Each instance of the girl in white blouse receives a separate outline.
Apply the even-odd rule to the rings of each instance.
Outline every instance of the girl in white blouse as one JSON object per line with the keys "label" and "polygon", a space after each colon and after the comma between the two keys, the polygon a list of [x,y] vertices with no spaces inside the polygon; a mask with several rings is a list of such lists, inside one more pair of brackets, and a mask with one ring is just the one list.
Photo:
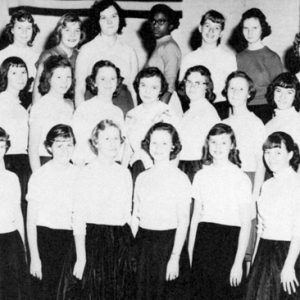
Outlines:
{"label": "girl in white blouse", "polygon": [[189,239],[189,252],[192,269],[191,277],[192,299],[212,299],[216,300],[227,299],[240,299],[242,291],[238,286],[242,284],[243,264],[250,233],[252,201],[251,194],[251,182],[248,176],[241,170],[235,136],[230,126],[221,123],[216,125],[209,131],[204,147],[202,159],[203,169],[196,173],[193,183],[193,190],[192,194],[195,200],[194,210],[191,223]]}
{"label": "girl in white blouse", "polygon": [[7,169],[17,174],[21,185],[21,190],[22,208],[24,216],[26,215],[26,206],[25,197],[27,189],[28,180],[30,175],[30,167],[27,153],[28,143],[28,113],[25,108],[21,105],[20,99],[25,92],[26,94],[28,79],[28,72],[26,64],[21,58],[13,56],[5,59],[1,65],[0,70],[0,125],[10,136],[11,145],[4,157],[5,165]]}
{"label": "girl in white blouse", "polygon": [[136,240],[138,254],[137,261],[137,292],[136,299],[188,299],[189,282],[188,278],[189,268],[188,253],[184,245],[189,223],[189,211],[191,199],[191,185],[187,176],[174,165],[173,161],[181,150],[181,144],[176,129],[170,124],[159,122],[151,127],[142,143],[143,149],[150,155],[154,162],[154,166],[139,175],[136,182],[134,196],[134,206],[132,224],[132,229],[135,234],[138,229]]}
{"label": "girl in white blouse", "polygon": [[261,195],[258,201],[259,223],[258,230],[257,253],[251,270],[245,299],[272,300],[300,299],[299,281],[300,277],[299,261],[300,245],[300,179],[296,172],[299,165],[300,159],[298,146],[294,142],[290,135],[281,131],[273,133],[268,137],[263,146],[264,154],[264,161],[273,173],[274,176],[268,180],[263,185]]}
{"label": "girl in white blouse", "polygon": [[102,120],[92,131],[90,142],[93,149],[97,155],[93,161],[83,168],[74,187],[75,199],[73,221],[73,226],[76,248],[76,261],[74,266],[74,250],[66,262],[57,299],[134,299],[133,294],[134,281],[132,265],[130,257],[130,248],[133,237],[129,225],[131,217],[132,197],[132,179],[128,169],[115,162],[115,159],[120,151],[122,139],[120,127],[110,120]]}
{"label": "girl in white blouse", "polygon": [[74,148],[75,140],[73,132],[70,126],[62,124],[58,124],[49,131],[46,137],[45,146],[53,158],[41,167],[34,171],[29,181],[28,192],[26,198],[28,202],[28,218],[27,225],[28,237],[31,261],[30,262],[30,273],[35,277],[41,280],[39,295],[38,299],[56,299],[56,295],[63,264],[64,258],[68,252],[73,242],[72,226],[73,196],[73,190],[77,173],[77,168],[70,161]]}
{"label": "girl in white blouse", "polygon": [[27,300],[32,299],[29,294],[29,285],[26,260],[25,256],[24,237],[24,224],[20,206],[21,194],[18,178],[14,173],[5,169],[3,158],[10,146],[10,142],[8,134],[0,126],[0,196],[0,279],[0,299],[10,299]]}
{"label": "girl in white blouse", "polygon": [[44,141],[49,130],[54,126],[58,124],[65,124],[70,125],[74,109],[73,103],[70,99],[73,91],[73,76],[71,64],[67,59],[60,56],[50,56],[45,62],[43,71],[40,79],[39,90],[43,97],[35,104],[31,107],[29,122],[29,158],[32,171],[34,171],[39,168],[42,164],[51,159],[51,155],[49,154],[44,146]]}

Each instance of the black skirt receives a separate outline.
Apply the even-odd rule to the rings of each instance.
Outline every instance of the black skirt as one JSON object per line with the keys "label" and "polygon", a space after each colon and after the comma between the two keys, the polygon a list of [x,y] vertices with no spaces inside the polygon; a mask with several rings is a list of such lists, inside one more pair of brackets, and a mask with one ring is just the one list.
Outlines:
{"label": "black skirt", "polygon": [[18,231],[13,232],[0,234],[0,299],[6,300],[10,299],[17,300],[29,300],[31,299],[29,287],[29,275],[25,257],[25,253],[24,246]]}
{"label": "black skirt", "polygon": [[150,230],[139,228],[136,239],[137,255],[137,299],[142,300],[153,299],[157,300],[168,299],[189,299],[189,277],[190,271],[188,255],[186,244],[183,248],[180,259],[179,268],[179,276],[177,279],[170,281],[166,281],[166,274],[167,264],[170,258],[172,252],[176,230],[164,230],[162,231]]}
{"label": "black skirt", "polygon": [[87,224],[86,245],[86,264],[82,280],[76,279],[73,275],[73,270],[76,258],[75,248],[71,250],[65,262],[58,292],[57,299],[71,299],[104,300],[134,299],[135,284],[134,267],[133,257],[131,253],[133,238],[130,228],[127,224],[123,226],[116,226]]}
{"label": "black skirt", "polygon": [[243,282],[237,287],[230,287],[230,273],[236,254],[240,229],[240,227],[223,225],[219,224],[201,222],[198,225],[194,247],[191,274],[191,286],[192,294],[191,299],[220,300],[225,300],[241,299],[243,294]]}
{"label": "black skirt", "polygon": [[[290,295],[283,290],[283,286],[280,282],[280,275],[289,250],[290,242],[284,241],[279,241],[260,239],[258,248],[254,263],[250,272],[249,278],[247,286],[245,300],[252,300],[300,300],[300,288],[296,288],[296,293]],[[295,266],[296,276],[298,280],[300,279],[299,256]]]}

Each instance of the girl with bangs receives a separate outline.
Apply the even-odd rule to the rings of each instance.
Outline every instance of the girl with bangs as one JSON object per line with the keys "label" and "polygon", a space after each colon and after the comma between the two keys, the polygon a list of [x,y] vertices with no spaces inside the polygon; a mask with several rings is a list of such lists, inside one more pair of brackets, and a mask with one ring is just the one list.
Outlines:
{"label": "girl with bangs", "polygon": [[36,63],[37,69],[37,74],[34,81],[33,104],[40,99],[41,95],[38,90],[39,81],[44,68],[44,63],[48,57],[54,55],[63,57],[69,60],[71,64],[73,71],[75,71],[75,65],[77,57],[79,52],[78,47],[81,42],[83,42],[85,35],[83,31],[83,23],[80,18],[76,14],[72,13],[65,13],[59,20],[56,26],[52,35],[52,40],[53,46],[49,49],[43,51]]}
{"label": "girl with bangs", "polygon": [[290,135],[284,132],[279,131],[269,135],[263,146],[264,156],[265,163],[272,172],[274,176],[266,181],[263,185],[260,197],[258,201],[259,223],[258,230],[257,251],[250,274],[245,300],[277,300],[300,299],[300,291],[299,287],[300,271],[299,259],[300,247],[300,190],[299,177],[296,172],[300,163],[299,148]]}
{"label": "girl with bangs", "polygon": [[220,121],[220,119],[216,110],[211,103],[213,102],[216,96],[213,91],[214,87],[211,77],[210,71],[205,66],[195,66],[188,69],[185,74],[180,86],[186,99],[189,103],[189,108],[185,113],[181,121],[181,136],[183,149],[180,155],[180,159],[179,168],[187,174],[192,182],[195,174],[201,167],[201,163],[200,162],[202,154],[202,150],[207,134],[211,127]]}
{"label": "girl with bangs", "polygon": [[193,181],[192,196],[195,200],[189,236],[189,252],[191,264],[191,279],[192,299],[212,299],[216,300],[227,299],[241,299],[243,282],[243,263],[249,239],[251,224],[252,199],[251,192],[251,182],[247,175],[240,169],[241,162],[236,147],[236,141],[234,133],[230,126],[221,123],[215,125],[209,132],[206,139],[202,157],[203,169],[197,172]]}

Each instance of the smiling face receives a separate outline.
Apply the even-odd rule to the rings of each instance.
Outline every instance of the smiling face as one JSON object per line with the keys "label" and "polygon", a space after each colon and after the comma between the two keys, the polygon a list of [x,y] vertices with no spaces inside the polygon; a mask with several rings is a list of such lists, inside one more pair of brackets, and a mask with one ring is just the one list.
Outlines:
{"label": "smiling face", "polygon": [[285,88],[278,86],[274,88],[274,102],[275,102],[278,109],[283,110],[291,108],[295,99],[295,93],[296,93],[295,89],[291,88]]}
{"label": "smiling face", "polygon": [[65,26],[61,29],[61,43],[63,47],[70,49],[74,49],[78,44],[80,42],[81,34],[80,24],[77,22],[67,22]]}
{"label": "smiling face", "polygon": [[25,67],[19,66],[15,66],[11,65],[9,69],[7,75],[7,90],[10,90],[18,92],[24,89],[25,86],[27,82],[28,76],[27,72]]}
{"label": "smiling face", "polygon": [[170,133],[164,130],[157,130],[152,133],[150,140],[149,151],[151,155],[156,163],[158,162],[169,161],[170,159],[170,152],[171,154],[173,148],[172,139]]}
{"label": "smiling face", "polygon": [[160,12],[159,12],[154,15],[152,20],[151,21],[151,27],[154,35],[156,39],[158,39],[165,36],[170,34],[171,26],[168,21],[167,17],[164,13]]}
{"label": "smiling face", "polygon": [[118,13],[115,7],[111,6],[106,9],[101,12],[100,11],[99,22],[101,34],[107,36],[111,36],[116,35],[118,30],[120,21]]}
{"label": "smiling face", "polygon": [[262,32],[262,28],[260,22],[258,18],[248,18],[250,19],[245,19],[243,23],[243,34],[246,40],[249,44],[254,44],[261,41]]}
{"label": "smiling face", "polygon": [[228,100],[230,104],[234,107],[239,107],[248,105],[247,104],[247,100],[249,97],[249,86],[247,81],[245,78],[237,77],[231,79],[228,85],[227,94]]}
{"label": "smiling face", "polygon": [[206,77],[202,75],[198,72],[192,72],[187,78],[185,82],[185,88],[186,94],[190,100],[191,102],[200,100],[205,98],[206,91],[207,89],[207,81]]}
{"label": "smiling face", "polygon": [[18,45],[16,46],[20,46],[24,47],[28,45],[26,44],[31,40],[33,32],[33,28],[32,23],[31,23],[27,21],[20,21],[16,20],[12,29],[11,30],[12,33],[14,37],[14,44]]}
{"label": "smiling face", "polygon": [[140,79],[139,86],[139,95],[143,103],[147,104],[152,103],[159,100],[159,96],[161,92],[161,80],[160,78],[156,76],[151,76],[153,77],[144,77]]}
{"label": "smiling face", "polygon": [[50,80],[50,90],[49,92],[62,96],[68,91],[71,86],[72,82],[72,75],[71,68],[69,67],[57,67],[53,72],[52,76]]}
{"label": "smiling face", "polygon": [[53,160],[59,163],[60,164],[65,165],[69,163],[74,151],[74,140],[71,138],[67,138],[57,137],[50,148],[53,158]]}
{"label": "smiling face", "polygon": [[221,37],[222,33],[222,28],[221,24],[217,23],[214,22],[208,19],[204,22],[204,24],[199,26],[199,31],[201,32],[202,38],[202,42],[208,44],[212,44],[217,45],[218,41]]}
{"label": "smiling face", "polygon": [[117,86],[118,82],[116,70],[112,67],[107,66],[109,67],[102,67],[98,69],[97,74],[95,80],[95,84],[98,90],[98,95],[104,95],[110,97],[112,97],[114,92],[116,91]]}
{"label": "smiling face", "polygon": [[223,134],[211,136],[209,137],[208,142],[209,152],[213,158],[214,161],[225,161],[229,159],[229,155],[230,151],[232,148],[232,142],[229,134],[223,133]]}

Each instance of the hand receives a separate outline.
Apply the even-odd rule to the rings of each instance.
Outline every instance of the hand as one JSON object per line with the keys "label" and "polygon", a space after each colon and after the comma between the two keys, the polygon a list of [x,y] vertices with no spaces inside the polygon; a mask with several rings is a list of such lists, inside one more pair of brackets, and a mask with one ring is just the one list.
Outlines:
{"label": "hand", "polygon": [[193,247],[189,246],[188,247],[188,251],[190,263],[190,265],[192,265],[193,253]]}
{"label": "hand", "polygon": [[77,260],[74,266],[73,274],[77,279],[81,280],[83,275],[84,270],[86,262],[85,258],[84,260]]}
{"label": "hand", "polygon": [[42,278],[42,274],[41,261],[39,257],[36,258],[32,257],[30,265],[30,274],[35,277],[36,277],[41,280]]}
{"label": "hand", "polygon": [[243,272],[242,265],[243,264],[238,264],[234,263],[231,269],[230,276],[230,285],[234,287],[238,286],[241,282]]}
{"label": "hand", "polygon": [[171,255],[170,259],[169,260],[167,265],[166,278],[167,281],[176,279],[178,277],[179,273],[179,256],[177,255]]}
{"label": "hand", "polygon": [[281,277],[281,282],[283,285],[283,290],[289,294],[295,293],[296,291],[296,287],[300,286],[299,285],[299,283],[296,277],[294,267],[284,265],[283,269],[282,269],[280,277]]}

